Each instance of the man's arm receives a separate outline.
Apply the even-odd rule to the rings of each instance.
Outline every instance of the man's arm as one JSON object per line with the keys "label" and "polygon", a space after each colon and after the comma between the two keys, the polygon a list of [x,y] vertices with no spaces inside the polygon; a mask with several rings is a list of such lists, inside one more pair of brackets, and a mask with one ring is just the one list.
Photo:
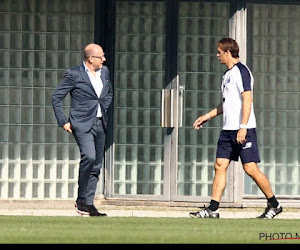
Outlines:
{"label": "man's arm", "polygon": [[243,124],[247,125],[250,115],[251,111],[251,107],[253,100],[252,95],[252,91],[244,91],[242,94],[243,101],[242,110],[242,117],[241,124]]}
{"label": "man's arm", "polygon": [[[253,100],[252,95],[252,91],[245,91],[241,94],[243,99],[242,110],[242,117],[241,124],[246,125],[247,125],[250,115],[251,111],[251,108]],[[237,134],[237,139],[236,137],[237,142],[241,144],[246,141],[247,128],[240,128]]]}
{"label": "man's arm", "polygon": [[66,72],[62,81],[53,92],[51,97],[52,99],[52,104],[55,115],[59,126],[62,127],[67,123],[68,123],[68,119],[66,117],[64,113],[63,106],[63,101],[66,95],[72,90],[74,85],[73,83],[73,79],[70,73],[70,70],[66,71]]}
{"label": "man's arm", "polygon": [[204,123],[213,118],[223,113],[223,105],[221,102],[218,106],[207,113],[206,114],[199,117],[198,118],[194,123],[193,126],[196,129],[200,129]]}
{"label": "man's arm", "polygon": [[109,80],[109,88],[107,93],[103,102],[103,107],[105,111],[107,110],[111,103],[113,98],[113,93],[112,84],[110,82],[110,73],[108,68],[106,66],[105,70],[106,70],[107,77]]}

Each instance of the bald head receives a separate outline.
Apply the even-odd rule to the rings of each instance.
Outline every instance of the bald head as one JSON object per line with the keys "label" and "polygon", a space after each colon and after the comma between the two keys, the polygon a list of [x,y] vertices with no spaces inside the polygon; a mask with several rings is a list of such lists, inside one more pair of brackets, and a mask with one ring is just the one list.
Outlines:
{"label": "bald head", "polygon": [[90,44],[89,44],[85,47],[84,52],[84,59],[87,60],[90,56],[95,55],[96,55],[103,52],[103,50],[101,46],[97,44],[92,43]]}
{"label": "bald head", "polygon": [[85,65],[90,71],[95,72],[95,71],[100,69],[103,67],[103,63],[106,61],[105,54],[101,46],[97,44],[91,43],[84,48],[84,61]]}

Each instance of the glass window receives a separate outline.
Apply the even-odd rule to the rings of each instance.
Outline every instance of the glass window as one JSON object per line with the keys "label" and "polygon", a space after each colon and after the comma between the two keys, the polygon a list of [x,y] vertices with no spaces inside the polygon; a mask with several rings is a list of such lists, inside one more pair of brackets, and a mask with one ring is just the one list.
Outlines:
{"label": "glass window", "polygon": [[114,162],[114,194],[120,195],[129,194],[140,194],[163,195],[163,136],[164,138],[163,130],[160,125],[160,102],[161,90],[164,86],[165,32],[165,3],[161,2],[151,2],[117,1],[116,18],[115,73],[114,86],[115,92],[114,101],[114,141],[115,145]]}
{"label": "glass window", "polygon": [[[268,176],[273,190],[276,195],[300,195],[300,184],[299,146],[300,138],[299,124],[300,118],[300,107],[299,103],[300,95],[300,28],[300,5],[260,4],[249,4],[247,13],[248,17],[248,36],[247,40],[248,44],[248,54],[247,59],[254,75],[255,80],[254,91],[254,106],[257,120],[259,149],[261,158],[260,169]],[[256,195],[261,195],[261,191],[257,188],[255,183],[247,176],[245,178],[245,194]]]}
{"label": "glass window", "polygon": [[[61,198],[73,198],[77,193],[77,175],[69,179],[68,177],[69,165],[78,166],[80,158],[76,143],[73,138],[58,127],[53,111],[51,101],[52,92],[62,78],[65,71],[75,63],[80,64],[82,59],[82,51],[85,45],[83,41],[94,42],[94,1],[74,0],[56,1],[34,0],[26,1],[5,1],[0,11],[1,20],[0,29],[0,123],[1,130],[0,143],[1,154],[0,161],[0,198],[11,198],[15,199],[22,198],[48,198],[52,199]],[[68,112],[69,99],[65,100],[66,116]],[[50,172],[56,174],[56,178],[48,177]],[[59,183],[55,182],[59,179]]]}
{"label": "glass window", "polygon": [[218,61],[216,57],[216,51],[217,41],[223,37],[227,37],[229,33],[229,3],[199,2],[182,2],[179,6],[178,68],[180,84],[185,86],[185,106],[183,127],[179,128],[179,135],[177,188],[178,195],[199,196],[206,197],[211,195],[211,188],[213,177],[215,157],[215,152],[218,138],[221,128],[222,118],[218,117],[212,120],[200,130],[194,130],[192,126],[195,120],[201,115],[214,108],[221,103],[221,97],[220,88],[222,76],[226,69]]}

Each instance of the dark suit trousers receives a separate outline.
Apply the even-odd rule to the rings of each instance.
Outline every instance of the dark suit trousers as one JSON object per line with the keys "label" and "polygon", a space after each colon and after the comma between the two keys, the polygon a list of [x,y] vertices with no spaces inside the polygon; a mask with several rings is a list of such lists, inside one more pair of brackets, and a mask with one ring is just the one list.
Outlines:
{"label": "dark suit trousers", "polygon": [[100,172],[103,162],[104,149],[105,143],[105,133],[103,127],[103,123],[102,119],[97,119],[93,125],[92,129],[86,133],[82,133],[74,131],[73,132],[75,139],[80,150],[81,158],[79,169],[78,186],[78,199],[86,199],[86,205],[93,205],[94,198],[96,190]]}

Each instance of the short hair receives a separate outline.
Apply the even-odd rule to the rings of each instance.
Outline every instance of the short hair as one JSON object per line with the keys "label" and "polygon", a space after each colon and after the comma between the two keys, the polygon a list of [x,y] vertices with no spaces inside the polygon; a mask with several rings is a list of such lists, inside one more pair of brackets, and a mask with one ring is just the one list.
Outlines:
{"label": "short hair", "polygon": [[84,50],[83,56],[86,61],[91,55],[92,54],[90,50]]}
{"label": "short hair", "polygon": [[225,51],[229,50],[233,58],[239,58],[239,46],[237,42],[233,39],[229,37],[225,37],[218,41],[217,45],[221,48],[221,50]]}

